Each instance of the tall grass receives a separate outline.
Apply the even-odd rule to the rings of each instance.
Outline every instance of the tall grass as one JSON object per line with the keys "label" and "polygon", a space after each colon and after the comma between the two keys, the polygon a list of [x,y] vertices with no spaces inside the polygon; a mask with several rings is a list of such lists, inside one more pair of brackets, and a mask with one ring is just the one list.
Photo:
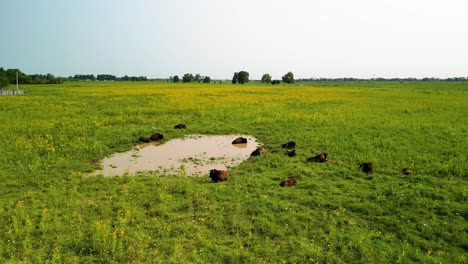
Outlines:
{"label": "tall grass", "polygon": [[[0,97],[0,256],[2,262],[42,263],[46,262],[71,263],[79,262],[234,263],[328,262],[335,263],[397,263],[420,262],[465,263],[467,259],[467,161],[468,85],[463,83],[318,83],[284,86],[212,84],[167,84],[150,83],[68,83],[50,86],[44,85],[24,87],[31,92],[24,96]],[[251,158],[232,170],[229,181],[218,184],[211,183],[208,177],[175,177],[159,176],[103,178],[89,177],[87,173],[97,169],[100,159],[117,151],[126,151],[136,144],[138,136],[161,132],[167,140],[188,134],[251,134],[272,150],[287,140],[297,141],[297,157],[289,158],[282,151]],[[305,159],[324,151],[337,163],[306,163]],[[298,176],[298,186],[281,188],[278,181],[291,175]],[[374,163],[374,173],[368,175],[358,171],[359,164],[369,161]],[[414,168],[416,175],[407,176],[400,173],[403,167]],[[173,126],[181,122],[187,125],[187,131],[174,130]]]}

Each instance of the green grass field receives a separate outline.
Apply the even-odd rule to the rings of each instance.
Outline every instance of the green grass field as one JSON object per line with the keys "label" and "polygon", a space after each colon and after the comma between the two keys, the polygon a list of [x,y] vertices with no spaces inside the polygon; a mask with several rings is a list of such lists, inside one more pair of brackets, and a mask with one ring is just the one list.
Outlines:
{"label": "green grass field", "polygon": [[[0,263],[295,263],[466,263],[468,259],[468,161],[468,83],[379,83],[367,82],[345,83],[314,83],[273,86],[268,85],[194,84],[82,82],[57,85],[22,86],[30,93],[22,96],[0,96]],[[277,149],[281,143],[292,140],[297,142],[297,157],[287,157],[282,151],[253,157],[230,171],[231,179],[214,185],[208,177],[176,177],[152,176],[107,178],[86,176],[99,167],[99,160],[118,151],[127,151],[137,144],[138,137],[156,132],[163,133],[166,140],[190,134],[248,134],[254,136],[271,149]],[[307,163],[306,159],[324,151],[337,163]],[[279,187],[279,180],[296,175],[299,181],[295,187]],[[374,174],[364,174],[359,169],[359,164],[367,161],[374,163]],[[405,167],[414,169],[417,175],[403,175],[400,170]],[[181,122],[187,125],[187,130],[174,130],[173,126]]]}

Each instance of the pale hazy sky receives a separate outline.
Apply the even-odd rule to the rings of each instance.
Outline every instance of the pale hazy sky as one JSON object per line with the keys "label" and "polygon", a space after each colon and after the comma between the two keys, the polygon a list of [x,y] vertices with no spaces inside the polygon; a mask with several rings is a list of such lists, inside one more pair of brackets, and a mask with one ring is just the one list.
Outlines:
{"label": "pale hazy sky", "polygon": [[240,0],[166,0],[0,0],[0,67],[21,69],[28,74],[39,73],[51,73],[57,76],[84,74],[144,75],[151,78],[197,73],[215,78],[231,78],[235,71],[244,70],[250,72],[251,79],[259,79],[263,73],[269,73],[276,79],[291,70],[297,78],[322,77],[356,77],[361,78],[384,77],[443,77],[468,76],[468,0]]}

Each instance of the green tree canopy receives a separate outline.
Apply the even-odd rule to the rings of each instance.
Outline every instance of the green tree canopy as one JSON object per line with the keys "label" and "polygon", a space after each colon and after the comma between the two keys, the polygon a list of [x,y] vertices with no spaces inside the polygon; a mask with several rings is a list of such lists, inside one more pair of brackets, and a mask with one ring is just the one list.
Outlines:
{"label": "green tree canopy", "polygon": [[238,74],[238,80],[237,80],[239,84],[241,84],[248,83],[249,81],[249,73],[246,71],[240,71]]}
{"label": "green tree canopy", "polygon": [[292,72],[288,72],[287,74],[282,77],[282,81],[285,83],[286,83],[290,84],[295,82],[293,73]]}
{"label": "green tree canopy", "polygon": [[6,71],[2,68],[0,68],[0,88],[3,87],[4,87],[8,86],[9,82],[9,81]]}
{"label": "green tree canopy", "polygon": [[6,72],[10,84],[16,84],[16,76],[18,72],[18,82],[21,84],[31,84],[32,82],[32,78],[22,72],[18,69],[7,69]]}
{"label": "green tree canopy", "polygon": [[201,75],[197,73],[193,78],[193,81],[196,82],[200,83],[202,80],[203,79]]}
{"label": "green tree canopy", "polygon": [[179,83],[180,81],[180,77],[179,79],[178,75],[175,75],[172,80],[174,84],[175,83]]}
{"label": "green tree canopy", "polygon": [[232,84],[237,84],[238,80],[238,72],[235,72],[232,79]]}
{"label": "green tree canopy", "polygon": [[211,82],[211,78],[209,76],[205,76],[203,79],[203,83],[210,83]]}
{"label": "green tree canopy", "polygon": [[186,73],[182,78],[182,82],[184,83],[188,83],[192,82],[194,78],[193,74],[189,73]]}
{"label": "green tree canopy", "polygon": [[272,79],[270,74],[266,73],[262,76],[261,81],[263,83],[271,83],[271,81]]}

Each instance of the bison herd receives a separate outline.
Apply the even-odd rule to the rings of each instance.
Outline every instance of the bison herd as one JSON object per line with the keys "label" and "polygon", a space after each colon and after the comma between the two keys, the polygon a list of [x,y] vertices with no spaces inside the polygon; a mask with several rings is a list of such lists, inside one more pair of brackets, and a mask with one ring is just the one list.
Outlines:
{"label": "bison herd", "polygon": [[[293,141],[289,141],[282,144],[279,147],[287,149],[284,154],[290,157],[296,156],[296,152],[295,148],[297,143]],[[328,161],[328,152],[323,152],[317,155],[306,159],[307,162],[323,163]],[[281,180],[279,186],[294,186],[297,182],[297,178],[294,176],[289,176],[289,177]],[[372,162],[365,162],[359,165],[359,169],[364,173],[369,174],[373,172],[373,167]],[[251,156],[258,156],[262,153],[266,153],[267,151],[265,147],[261,146],[251,153]],[[415,171],[413,169],[406,168],[402,169],[402,174],[407,175],[415,175]],[[336,159],[331,161],[331,163],[337,163]],[[272,150],[272,152],[277,152],[277,150]]]}
{"label": "bison herd", "polygon": [[154,133],[156,134],[153,134],[149,137],[141,137],[139,138],[139,142],[149,143],[150,142],[159,142],[164,138],[163,134],[158,133]]}
{"label": "bison herd", "polygon": [[[221,170],[213,169],[209,171],[209,176],[214,183],[225,181],[229,178],[229,172],[226,170]],[[288,141],[288,142],[281,144],[280,147],[287,150],[284,154],[290,157],[296,156],[296,142],[292,141]],[[140,137],[138,141],[146,143],[153,142],[160,142],[164,138],[163,134],[156,133],[148,137]],[[328,156],[327,152],[323,152],[317,155],[306,159],[307,162],[323,163],[328,161]],[[364,173],[369,174],[373,172],[373,166],[372,162],[365,162],[359,165],[359,169]],[[297,178],[294,176],[288,176],[290,177],[281,180],[279,186],[294,186],[297,182]],[[259,156],[263,153],[268,153],[267,149],[264,146],[260,146],[252,152],[250,156]],[[243,137],[238,137],[232,141],[232,145],[243,144],[247,144],[248,142],[247,138]],[[407,168],[402,168],[402,174],[407,175],[415,175],[415,170]],[[181,123],[175,126],[174,125],[174,129],[186,129],[186,125]],[[276,150],[271,150],[272,153],[279,152]],[[331,163],[337,163],[334,159]]]}

